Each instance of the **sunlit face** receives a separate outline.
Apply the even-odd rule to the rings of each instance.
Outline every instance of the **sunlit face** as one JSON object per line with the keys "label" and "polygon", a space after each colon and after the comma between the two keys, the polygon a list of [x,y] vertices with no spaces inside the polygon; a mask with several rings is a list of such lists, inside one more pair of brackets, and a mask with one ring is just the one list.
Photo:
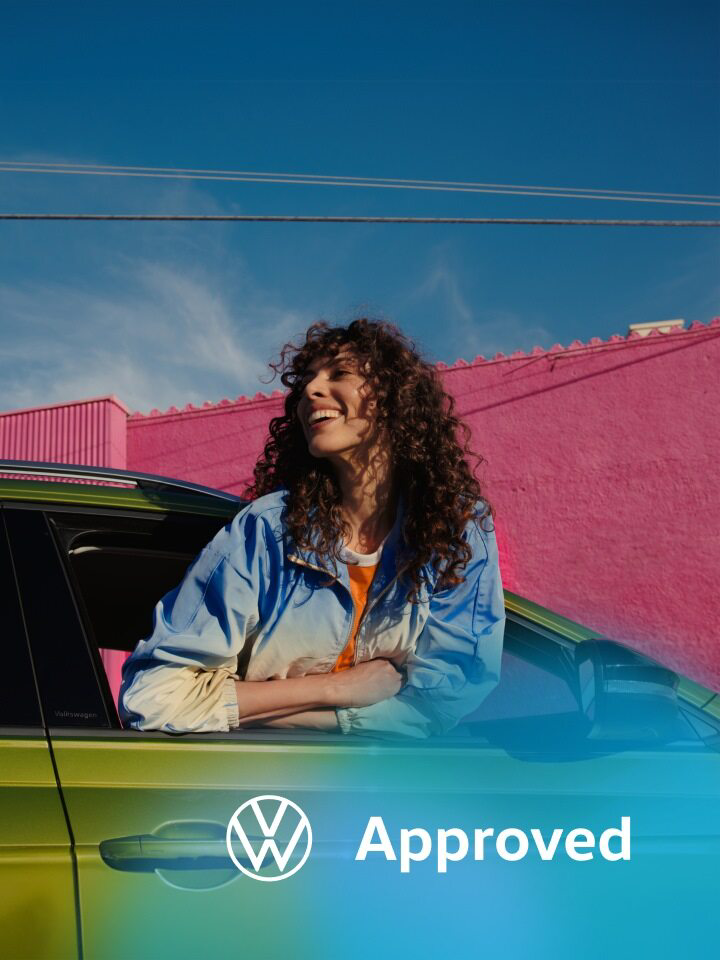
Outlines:
{"label": "sunlit face", "polygon": [[309,452],[316,457],[349,459],[364,449],[370,450],[378,443],[375,421],[375,403],[368,384],[357,362],[345,347],[335,358],[320,358],[309,365],[302,396],[298,406],[298,416],[308,444]]}

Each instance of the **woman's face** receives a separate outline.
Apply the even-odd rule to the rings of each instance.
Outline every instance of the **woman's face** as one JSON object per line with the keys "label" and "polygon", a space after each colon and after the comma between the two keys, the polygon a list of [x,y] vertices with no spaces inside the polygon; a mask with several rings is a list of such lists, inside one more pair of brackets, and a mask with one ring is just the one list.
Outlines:
{"label": "woman's face", "polygon": [[302,396],[298,405],[298,416],[312,456],[348,460],[365,450],[369,451],[377,447],[379,441],[375,419],[375,402],[368,384],[358,363],[347,348],[342,348],[335,358],[322,358],[310,363],[306,376]]}

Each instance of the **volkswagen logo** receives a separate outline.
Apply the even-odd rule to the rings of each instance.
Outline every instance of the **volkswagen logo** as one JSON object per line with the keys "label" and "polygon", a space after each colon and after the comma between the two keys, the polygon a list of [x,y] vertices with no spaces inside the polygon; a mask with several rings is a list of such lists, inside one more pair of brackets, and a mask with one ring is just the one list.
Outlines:
{"label": "volkswagen logo", "polygon": [[303,866],[309,856],[312,844],[312,833],[309,821],[303,810],[289,799],[275,795],[262,795],[250,799],[237,808],[228,823],[226,841],[228,853],[235,866],[245,875],[264,882],[274,882],[291,876]]}

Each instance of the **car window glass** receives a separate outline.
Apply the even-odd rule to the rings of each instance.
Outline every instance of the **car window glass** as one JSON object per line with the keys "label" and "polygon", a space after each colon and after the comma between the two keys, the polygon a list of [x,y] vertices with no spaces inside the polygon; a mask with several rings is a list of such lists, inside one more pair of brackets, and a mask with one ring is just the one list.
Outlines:
{"label": "car window glass", "polygon": [[[643,749],[660,748],[671,743],[675,749],[693,748],[704,742],[717,744],[719,726],[702,717],[687,704],[678,700],[676,713],[659,718],[656,705],[637,694],[635,704],[632,697],[606,701],[604,724],[611,717],[617,739],[591,728],[592,722],[583,708],[575,657],[579,648],[546,629],[521,621],[510,615],[506,626],[500,682],[476,711],[466,717],[454,732],[455,736],[472,736],[506,748],[556,749],[564,744],[582,752],[594,745],[601,750],[634,744]],[[649,730],[658,730],[656,739],[649,735]]]}
{"label": "car window glass", "polygon": [[2,581],[3,612],[2,665],[0,672],[0,726],[41,726],[42,722],[25,629],[16,588],[16,580],[10,556],[4,520],[0,512],[0,577]]}
{"label": "car window glass", "polygon": [[577,713],[579,709],[570,657],[565,646],[509,619],[506,628],[500,682],[474,713],[465,718],[464,723]]}
{"label": "car window glass", "polygon": [[111,723],[109,704],[98,685],[97,666],[82,629],[74,599],[43,512],[35,508],[6,507],[4,513],[8,541],[21,601],[21,606],[45,719],[48,726],[90,727],[108,727]]}

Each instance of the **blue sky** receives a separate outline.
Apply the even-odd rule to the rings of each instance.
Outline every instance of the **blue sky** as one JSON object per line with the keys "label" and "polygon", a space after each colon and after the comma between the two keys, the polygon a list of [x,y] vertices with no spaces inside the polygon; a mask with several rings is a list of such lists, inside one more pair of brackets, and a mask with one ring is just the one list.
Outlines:
{"label": "blue sky", "polygon": [[[47,2],[3,0],[0,44],[0,159],[472,181],[706,194],[720,194],[720,5],[706,2],[607,2],[278,3],[261,13],[258,5],[224,2]],[[274,388],[259,379],[278,347],[319,317],[336,322],[365,309],[395,321],[434,359],[447,361],[625,333],[629,323],[679,317],[704,323],[720,312],[720,232],[711,230],[364,225],[4,223],[0,223],[0,410],[115,393],[134,410],[196,403]],[[0,210],[11,212],[150,212],[630,218],[718,218],[718,208],[469,194],[110,177],[49,176],[2,172],[0,176]]]}

